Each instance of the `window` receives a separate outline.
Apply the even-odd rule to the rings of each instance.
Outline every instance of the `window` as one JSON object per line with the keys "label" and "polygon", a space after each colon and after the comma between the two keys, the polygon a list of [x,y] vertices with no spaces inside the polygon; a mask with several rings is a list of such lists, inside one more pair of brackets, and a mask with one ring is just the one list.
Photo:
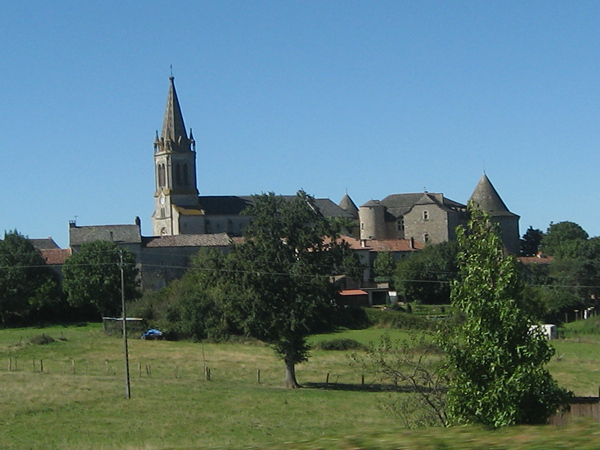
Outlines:
{"label": "window", "polygon": [[423,240],[426,244],[430,242],[430,237],[428,233],[425,233],[423,236]]}
{"label": "window", "polygon": [[183,183],[186,187],[189,183],[188,168],[187,164],[184,164],[183,167]]}
{"label": "window", "polygon": [[361,230],[364,230],[365,228],[364,222],[361,222]]}
{"label": "window", "polygon": [[403,231],[404,229],[404,220],[405,219],[401,218],[397,221],[397,230],[399,231]]}
{"label": "window", "polygon": [[160,187],[164,187],[165,185],[165,168],[164,164],[159,164],[158,169],[158,186]]}
{"label": "window", "polygon": [[424,210],[423,213],[423,220],[427,221],[428,219],[429,221],[429,215],[428,210]]}

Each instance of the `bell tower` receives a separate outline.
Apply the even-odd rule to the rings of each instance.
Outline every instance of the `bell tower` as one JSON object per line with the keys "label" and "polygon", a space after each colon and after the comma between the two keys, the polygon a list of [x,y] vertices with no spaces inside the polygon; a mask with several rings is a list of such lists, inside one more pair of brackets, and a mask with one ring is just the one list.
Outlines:
{"label": "bell tower", "polygon": [[161,135],[156,134],[154,144],[155,188],[155,210],[152,217],[154,236],[179,234],[177,207],[190,208],[198,208],[198,196],[196,170],[196,154],[195,143],[191,129],[189,139],[187,135],[180,106],[174,84],[174,76],[169,76],[169,88]]}

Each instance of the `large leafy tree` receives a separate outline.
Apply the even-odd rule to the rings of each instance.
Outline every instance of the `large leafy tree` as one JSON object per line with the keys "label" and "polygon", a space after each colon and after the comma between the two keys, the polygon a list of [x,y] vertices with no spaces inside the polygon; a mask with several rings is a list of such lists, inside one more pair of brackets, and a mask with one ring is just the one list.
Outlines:
{"label": "large leafy tree", "polygon": [[130,301],[138,296],[137,283],[138,271],[135,264],[135,257],[128,249],[119,247],[116,243],[107,241],[95,241],[85,244],[66,261],[63,267],[63,288],[70,304],[77,307],[86,306],[92,306],[103,316],[117,315],[121,307],[121,268],[123,269],[125,293],[125,298]]}
{"label": "large leafy tree", "polygon": [[39,252],[27,238],[15,230],[4,234],[4,240],[0,240],[0,319],[3,325],[8,325],[17,319],[22,320],[35,313],[45,307],[59,301],[60,294],[56,280],[52,273],[45,263]]}
{"label": "large leafy tree", "polygon": [[458,271],[456,263],[457,243],[453,241],[429,245],[419,252],[413,254],[408,258],[398,262],[394,276],[395,286],[399,293],[408,301],[414,301],[427,304],[444,304],[450,302],[450,282],[458,276]]}
{"label": "large leafy tree", "polygon": [[269,193],[256,196],[249,213],[253,218],[251,226],[246,229],[244,242],[233,247],[224,270],[229,280],[228,289],[230,297],[235,299],[238,312],[238,323],[245,332],[272,345],[277,355],[284,359],[286,371],[285,386],[293,388],[299,387],[295,373],[295,365],[308,359],[309,346],[306,341],[308,335],[330,320],[334,306],[335,290],[330,278],[346,254],[346,247],[336,241],[342,224],[325,218],[316,207],[314,198],[300,190],[292,200]]}
{"label": "large leafy tree", "polygon": [[541,243],[541,247],[544,252],[549,255],[554,255],[566,246],[578,241],[584,241],[588,239],[589,235],[581,226],[573,222],[568,221],[564,221],[555,224],[551,223],[546,233],[543,237]]}
{"label": "large leafy tree", "polygon": [[461,278],[452,285],[452,304],[465,315],[466,321],[453,335],[442,341],[453,371],[453,375],[448,396],[449,413],[457,422],[475,422],[495,427],[523,423],[543,423],[564,399],[566,392],[558,386],[544,366],[553,355],[553,350],[541,334],[532,329],[533,321],[527,314],[522,295],[523,284],[515,258],[504,255],[499,230],[487,214],[477,209],[470,202],[469,207],[470,218],[466,228],[460,227],[457,232],[460,251],[458,256]]}

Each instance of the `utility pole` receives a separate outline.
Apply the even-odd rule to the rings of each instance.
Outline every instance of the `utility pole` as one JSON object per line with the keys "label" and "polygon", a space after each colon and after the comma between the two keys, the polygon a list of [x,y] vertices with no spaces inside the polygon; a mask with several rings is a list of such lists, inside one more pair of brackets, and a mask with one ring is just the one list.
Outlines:
{"label": "utility pole", "polygon": [[120,263],[121,285],[122,314],[122,322],[123,344],[124,359],[125,375],[125,396],[127,399],[131,399],[130,388],[129,360],[128,355],[127,330],[126,319],[125,287],[124,278],[124,272],[123,251],[124,250],[120,249]]}

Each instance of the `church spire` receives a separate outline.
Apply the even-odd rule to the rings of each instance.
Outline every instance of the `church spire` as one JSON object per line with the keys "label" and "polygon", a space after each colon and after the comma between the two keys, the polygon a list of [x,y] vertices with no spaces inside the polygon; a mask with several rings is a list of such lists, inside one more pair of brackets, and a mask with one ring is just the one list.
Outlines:
{"label": "church spire", "polygon": [[190,150],[190,140],[188,139],[179,102],[174,84],[174,78],[171,74],[169,78],[170,82],[161,136],[162,151],[182,152]]}

